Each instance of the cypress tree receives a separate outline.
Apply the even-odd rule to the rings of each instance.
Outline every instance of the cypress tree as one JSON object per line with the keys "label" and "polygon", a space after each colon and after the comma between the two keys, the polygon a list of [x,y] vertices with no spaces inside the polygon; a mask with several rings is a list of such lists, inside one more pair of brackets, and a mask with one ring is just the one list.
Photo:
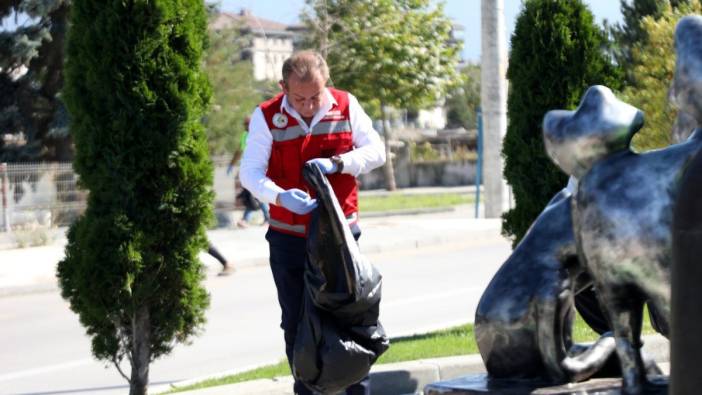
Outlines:
{"label": "cypress tree", "polygon": [[605,33],[594,23],[592,13],[578,0],[526,0],[518,17],[511,41],[511,52],[507,77],[510,83],[508,98],[508,109],[509,123],[503,146],[505,165],[504,174],[513,191],[517,206],[503,215],[503,233],[514,238],[515,245],[519,242],[531,224],[554,194],[566,185],[567,177],[551,161],[546,155],[543,143],[541,122],[547,110],[575,108],[587,87],[597,84],[606,85],[616,90],[619,85],[618,72],[605,52]]}
{"label": "cypress tree", "polygon": [[204,2],[197,0],[73,0],[67,44],[65,100],[71,117],[71,129],[76,146],[75,167],[83,187],[89,190],[88,209],[69,230],[65,259],[58,264],[58,277],[62,292],[92,339],[92,352],[98,358],[117,365],[126,357],[131,362],[131,376],[119,371],[130,383],[130,394],[146,394],[150,361],[169,353],[175,343],[186,341],[203,323],[209,297],[201,285],[203,274],[197,253],[206,246],[205,224],[211,219],[212,168],[208,158],[207,143],[201,120],[210,96],[209,84],[200,69],[201,57],[206,40],[206,14]]}

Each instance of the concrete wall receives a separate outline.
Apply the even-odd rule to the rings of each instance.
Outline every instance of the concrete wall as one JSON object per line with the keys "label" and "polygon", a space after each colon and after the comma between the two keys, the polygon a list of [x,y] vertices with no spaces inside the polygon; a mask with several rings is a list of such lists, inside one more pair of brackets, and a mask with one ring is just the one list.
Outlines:
{"label": "concrete wall", "polygon": [[238,191],[236,190],[235,181],[235,176],[238,172],[238,167],[233,170],[231,174],[226,174],[227,164],[222,162],[215,161],[214,162],[214,168],[213,187],[215,194],[215,208],[225,208],[229,209],[233,208],[235,197]]}
{"label": "concrete wall", "polygon": [[[412,163],[399,161],[395,165],[395,176],[398,189],[399,188],[439,186],[452,186],[471,185],[475,183],[476,166],[475,162],[463,161],[444,161],[417,163]],[[359,180],[361,183],[361,189],[381,189],[385,188],[385,179],[382,168],[378,168],[367,174],[359,176]]]}

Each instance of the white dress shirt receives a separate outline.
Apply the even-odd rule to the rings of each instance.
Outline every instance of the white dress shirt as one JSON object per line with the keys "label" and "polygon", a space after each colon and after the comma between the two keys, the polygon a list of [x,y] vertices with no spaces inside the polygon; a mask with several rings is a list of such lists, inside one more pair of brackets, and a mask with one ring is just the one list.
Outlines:
{"label": "white dress shirt", "polygon": [[[261,109],[257,107],[250,120],[246,145],[241,161],[240,172],[240,179],[242,186],[250,191],[255,197],[264,202],[275,204],[278,194],[284,190],[267,177],[266,173],[271,153],[273,139]],[[349,93],[349,113],[354,149],[346,153],[340,155],[343,162],[343,173],[355,176],[367,173],[385,163],[385,147],[377,132],[373,127],[371,119],[364,111],[355,97]],[[329,90],[325,89],[326,100],[311,121],[311,125],[307,125],[300,115],[288,102],[285,96],[282,101],[281,108],[296,119],[307,134],[323,118],[336,102]]]}

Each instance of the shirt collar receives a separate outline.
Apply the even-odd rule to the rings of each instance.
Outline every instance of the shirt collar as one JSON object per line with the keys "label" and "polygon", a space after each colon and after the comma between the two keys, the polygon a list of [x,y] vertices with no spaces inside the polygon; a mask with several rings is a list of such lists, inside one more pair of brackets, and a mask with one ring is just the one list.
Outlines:
{"label": "shirt collar", "polygon": [[[325,104],[321,106],[317,113],[313,116],[312,124],[308,126],[310,128],[317,124],[321,118],[329,112],[333,106],[338,104],[334,97],[329,90],[330,89],[325,88],[324,91],[326,98]],[[284,95],[281,104],[280,111],[283,112],[283,110],[294,117],[301,125],[305,125],[304,121],[300,115],[289,103],[287,99],[287,95]]]}

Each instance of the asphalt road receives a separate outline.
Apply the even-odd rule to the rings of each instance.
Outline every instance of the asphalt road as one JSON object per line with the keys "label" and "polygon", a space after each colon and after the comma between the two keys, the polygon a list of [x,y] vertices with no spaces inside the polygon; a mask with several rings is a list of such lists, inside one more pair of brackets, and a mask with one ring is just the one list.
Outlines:
{"label": "asphalt road", "polygon": [[[90,353],[90,342],[76,316],[56,292],[0,297],[0,337],[2,344],[0,355],[0,394],[124,394],[128,392],[127,384],[114,367],[94,360]],[[509,242],[497,237],[368,255],[371,261],[377,265],[384,277],[383,300],[381,307],[381,319],[390,337],[418,333],[472,321],[480,295],[494,273],[510,252]],[[216,277],[213,271],[205,284],[211,295],[211,306],[207,315],[208,321],[201,335],[193,339],[190,346],[178,345],[171,354],[151,364],[151,392],[168,383],[207,376],[226,371],[237,371],[250,367],[278,361],[284,357],[282,333],[278,326],[280,313],[270,272],[267,266],[260,265],[241,269],[231,277]],[[129,374],[126,363],[123,370]]]}

